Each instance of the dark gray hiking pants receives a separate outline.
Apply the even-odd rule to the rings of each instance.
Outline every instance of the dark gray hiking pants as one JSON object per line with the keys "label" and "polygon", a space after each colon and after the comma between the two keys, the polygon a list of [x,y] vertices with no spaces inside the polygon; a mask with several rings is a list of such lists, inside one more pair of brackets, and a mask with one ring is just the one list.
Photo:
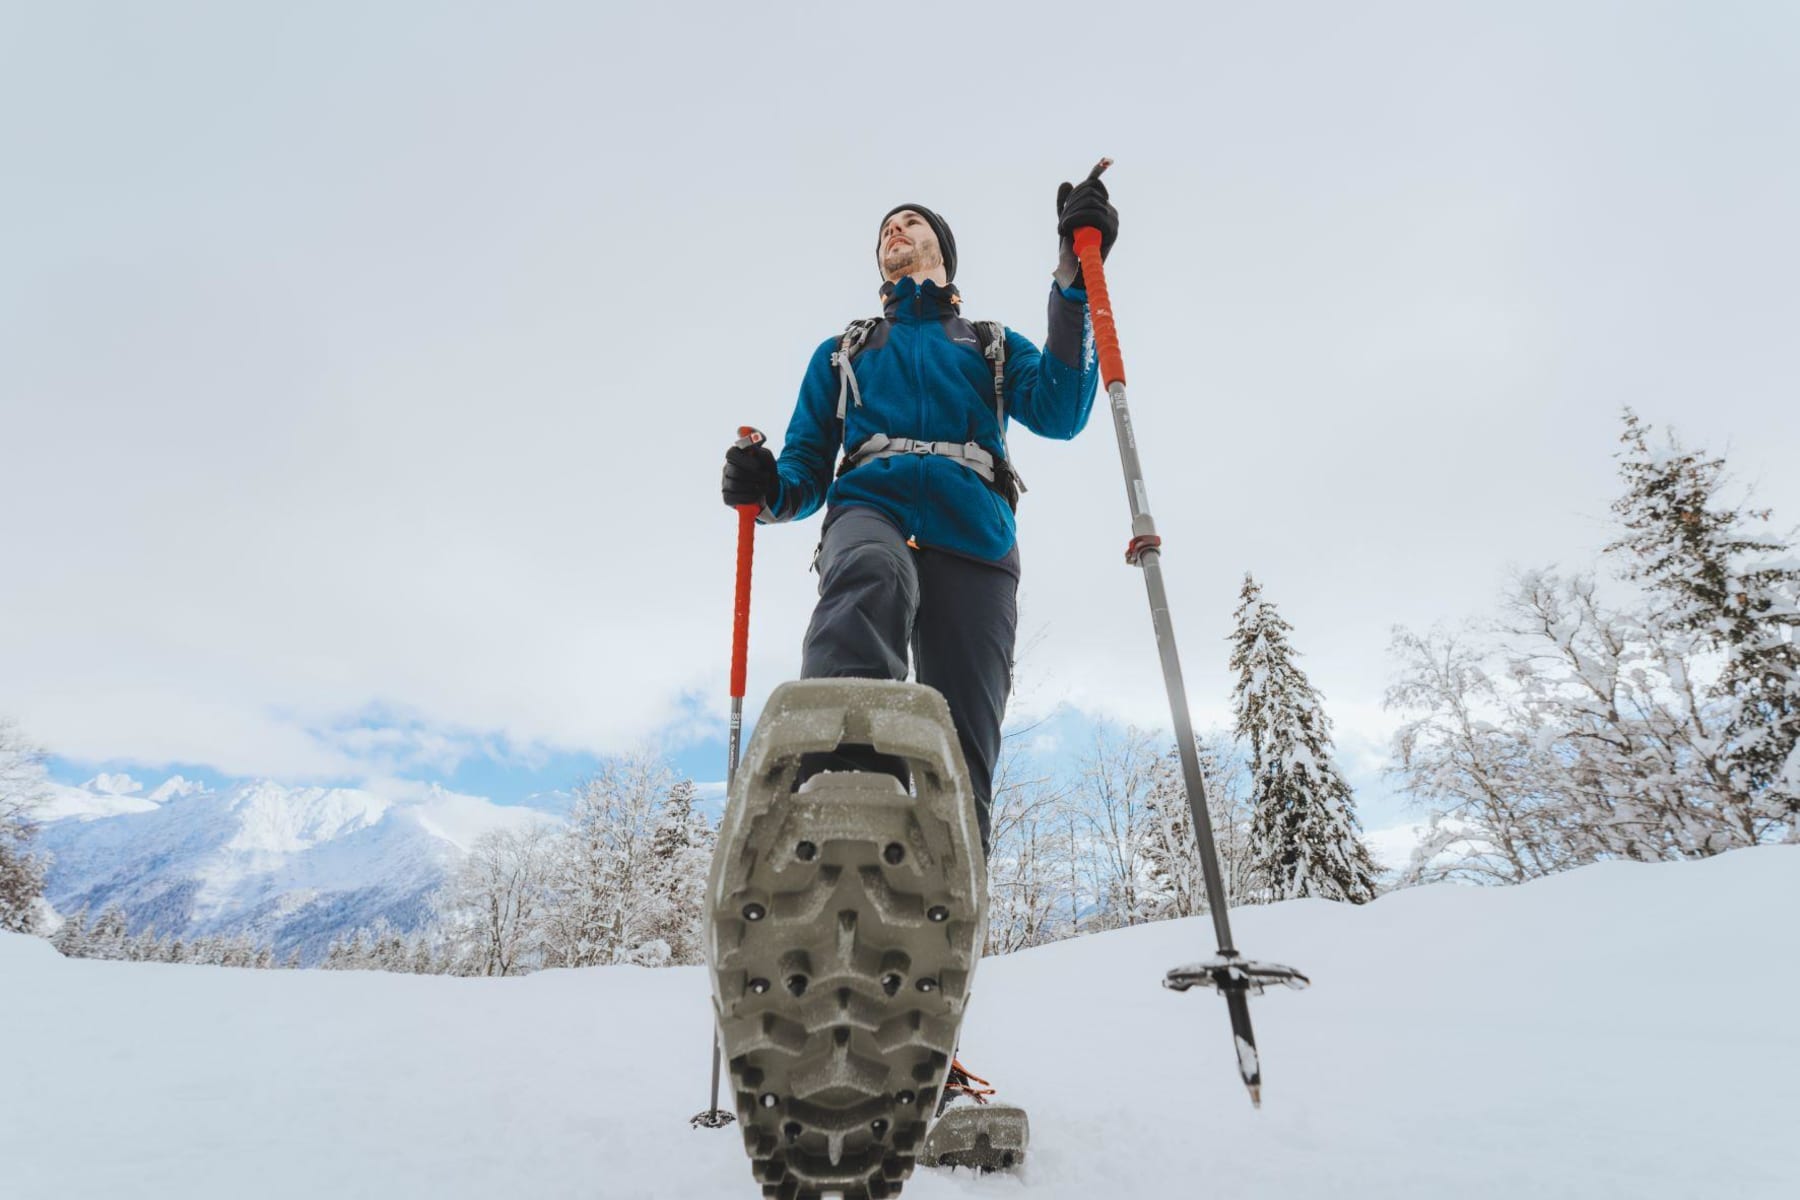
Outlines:
{"label": "dark gray hiking pants", "polygon": [[[918,682],[936,688],[946,699],[970,773],[984,853],[990,839],[993,770],[1000,750],[1002,720],[1010,689],[1017,620],[1018,550],[1000,563],[988,563],[933,549],[912,549],[896,526],[874,509],[849,505],[827,517],[819,559],[819,599],[804,640],[802,678],[848,677],[905,680],[910,650]],[[853,761],[840,764],[881,770],[881,763]]]}

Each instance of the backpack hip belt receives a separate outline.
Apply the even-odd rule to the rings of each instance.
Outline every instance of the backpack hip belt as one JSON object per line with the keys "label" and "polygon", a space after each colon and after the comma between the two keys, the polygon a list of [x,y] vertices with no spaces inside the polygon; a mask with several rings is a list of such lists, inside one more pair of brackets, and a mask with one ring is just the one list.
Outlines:
{"label": "backpack hip belt", "polygon": [[838,472],[839,476],[853,468],[873,460],[911,454],[946,457],[973,471],[990,485],[998,483],[995,456],[975,442],[959,443],[940,441],[926,441],[877,433],[868,438],[854,451],[844,458]]}

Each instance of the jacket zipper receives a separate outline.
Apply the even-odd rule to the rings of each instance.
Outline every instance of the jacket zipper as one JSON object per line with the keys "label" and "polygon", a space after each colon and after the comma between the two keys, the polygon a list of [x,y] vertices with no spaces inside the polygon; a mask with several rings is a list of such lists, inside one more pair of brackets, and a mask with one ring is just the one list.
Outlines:
{"label": "jacket zipper", "polygon": [[[926,421],[926,397],[924,383],[923,289],[921,284],[914,296],[915,388],[918,404],[918,432],[922,439],[928,431]],[[915,468],[919,473],[918,498],[913,520],[913,536],[915,540],[922,526],[927,504],[926,488],[929,476],[926,455],[917,455]]]}

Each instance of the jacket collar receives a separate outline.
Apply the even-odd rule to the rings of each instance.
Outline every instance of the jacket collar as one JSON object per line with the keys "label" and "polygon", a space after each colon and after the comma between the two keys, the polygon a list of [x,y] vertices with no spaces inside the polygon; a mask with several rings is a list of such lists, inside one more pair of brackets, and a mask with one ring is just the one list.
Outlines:
{"label": "jacket collar", "polygon": [[940,320],[958,315],[961,301],[960,293],[953,283],[942,288],[930,279],[920,283],[910,275],[897,282],[885,282],[881,288],[884,316],[891,320],[906,321]]}

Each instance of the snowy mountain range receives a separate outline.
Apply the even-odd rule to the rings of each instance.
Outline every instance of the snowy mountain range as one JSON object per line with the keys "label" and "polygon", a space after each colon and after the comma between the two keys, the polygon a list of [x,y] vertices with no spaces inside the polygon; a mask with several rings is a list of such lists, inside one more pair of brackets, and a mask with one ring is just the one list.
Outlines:
{"label": "snowy mountain range", "polygon": [[59,785],[42,816],[41,846],[53,854],[46,897],[60,914],[120,905],[134,933],[147,927],[183,938],[238,933],[274,946],[279,957],[298,949],[304,962],[317,961],[337,933],[384,919],[401,930],[415,929],[430,917],[429,898],[482,832],[556,819],[537,808],[502,806],[430,785],[403,799],[352,788],[289,787],[261,780],[214,791],[177,776],[148,791],[129,776],[100,775],[78,787]]}

